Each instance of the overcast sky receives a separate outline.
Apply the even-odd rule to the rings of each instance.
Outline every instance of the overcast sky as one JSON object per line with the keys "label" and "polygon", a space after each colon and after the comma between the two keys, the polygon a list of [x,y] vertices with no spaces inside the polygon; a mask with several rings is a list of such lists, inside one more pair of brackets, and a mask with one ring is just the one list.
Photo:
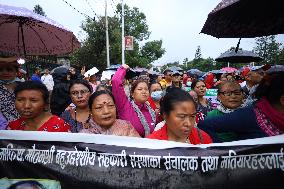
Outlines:
{"label": "overcast sky", "polygon": [[[151,35],[149,40],[163,40],[163,46],[166,50],[164,56],[155,62],[155,65],[161,65],[170,62],[178,61],[182,62],[186,58],[193,59],[198,45],[201,45],[202,58],[216,58],[223,52],[227,50],[231,47],[237,45],[238,40],[237,38],[225,39],[218,39],[205,34],[199,34],[207,18],[208,13],[215,8],[215,6],[222,0],[125,0],[123,1],[131,7],[138,7],[140,11],[145,14]],[[35,5],[38,4],[42,7],[47,16],[70,29],[79,39],[83,39],[85,35],[80,28],[81,24],[85,17],[69,6],[63,1],[66,1],[82,13],[91,17],[104,14],[104,8],[105,0],[9,0],[0,0],[0,4],[13,5],[11,6],[25,7],[32,10]],[[241,40],[240,48],[247,50],[251,50],[255,45],[255,39],[250,39],[246,38]],[[109,15],[113,15],[115,4],[121,2],[121,0],[108,0],[108,11]],[[276,39],[279,42],[284,43],[284,35],[278,35]]]}

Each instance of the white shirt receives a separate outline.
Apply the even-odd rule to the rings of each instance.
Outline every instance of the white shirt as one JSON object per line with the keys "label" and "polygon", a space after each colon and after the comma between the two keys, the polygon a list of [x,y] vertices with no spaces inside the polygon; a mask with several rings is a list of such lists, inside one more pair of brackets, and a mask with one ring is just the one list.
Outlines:
{"label": "white shirt", "polygon": [[53,89],[54,83],[52,75],[49,74],[47,75],[44,74],[41,78],[41,80],[43,83],[44,84],[45,84],[48,90],[48,91],[52,91]]}

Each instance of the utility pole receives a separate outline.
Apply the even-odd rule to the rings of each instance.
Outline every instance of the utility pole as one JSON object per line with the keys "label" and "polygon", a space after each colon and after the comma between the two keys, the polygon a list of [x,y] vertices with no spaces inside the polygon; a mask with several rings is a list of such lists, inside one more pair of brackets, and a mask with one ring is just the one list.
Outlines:
{"label": "utility pole", "polygon": [[108,23],[107,8],[107,0],[105,0],[105,17],[106,31],[106,44],[107,58],[107,67],[111,66],[110,65],[110,61],[109,48],[109,40],[108,27]]}
{"label": "utility pole", "polygon": [[122,64],[125,64],[125,47],[124,32],[124,0],[122,0]]}

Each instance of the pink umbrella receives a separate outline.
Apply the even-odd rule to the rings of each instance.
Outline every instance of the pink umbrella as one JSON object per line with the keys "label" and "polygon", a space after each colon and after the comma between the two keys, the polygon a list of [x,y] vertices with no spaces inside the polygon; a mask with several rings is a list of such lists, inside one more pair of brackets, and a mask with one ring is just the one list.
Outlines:
{"label": "pink umbrella", "polygon": [[219,70],[226,72],[227,73],[232,73],[238,71],[236,68],[230,67],[225,67]]}
{"label": "pink umbrella", "polygon": [[35,13],[25,8],[16,7],[4,5],[0,5],[0,51],[15,55],[57,55],[68,54],[72,52],[81,46],[74,34],[63,26],[52,20],[44,16]]}

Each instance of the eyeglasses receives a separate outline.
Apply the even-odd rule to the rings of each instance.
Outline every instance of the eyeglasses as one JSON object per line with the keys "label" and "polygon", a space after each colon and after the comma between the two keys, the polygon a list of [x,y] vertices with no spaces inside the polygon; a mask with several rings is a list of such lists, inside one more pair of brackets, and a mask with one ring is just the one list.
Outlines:
{"label": "eyeglasses", "polygon": [[221,91],[217,92],[220,93],[224,95],[225,96],[231,96],[233,94],[236,96],[238,96],[242,94],[242,90],[237,90],[233,91]]}
{"label": "eyeglasses", "polygon": [[85,95],[91,91],[87,90],[82,90],[80,91],[72,91],[71,94],[73,97],[78,97],[79,95],[83,95],[81,96]]}

